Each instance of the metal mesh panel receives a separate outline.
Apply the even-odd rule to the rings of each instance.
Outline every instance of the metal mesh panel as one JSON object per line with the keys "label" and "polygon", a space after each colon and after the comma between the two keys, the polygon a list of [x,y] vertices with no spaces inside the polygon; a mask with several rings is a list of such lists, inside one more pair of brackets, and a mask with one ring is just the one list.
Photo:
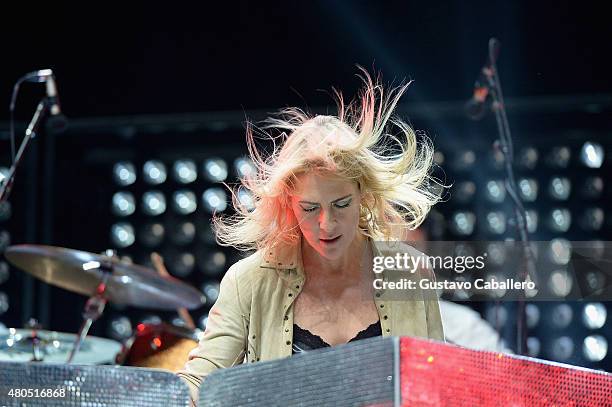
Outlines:
{"label": "metal mesh panel", "polygon": [[199,405],[209,407],[232,406],[314,406],[318,407],[369,406],[388,407],[394,405],[394,357],[398,342],[392,338],[378,338],[365,339],[344,345],[305,352],[285,359],[255,363],[217,371],[208,376],[201,386]]}
{"label": "metal mesh panel", "polygon": [[469,350],[455,346],[404,337],[400,341],[400,360],[402,405],[407,406],[533,406],[612,406],[612,375],[608,373],[538,360],[530,358],[490,352]]}
{"label": "metal mesh panel", "polygon": [[[84,366],[28,363],[0,363],[0,406],[93,406],[97,407],[110,406],[146,406],[161,405],[165,407],[178,406],[189,406],[189,395],[187,386],[174,374],[160,370],[110,366]],[[32,397],[17,397],[8,395],[11,389],[19,389],[18,394],[23,394],[24,390],[32,389]],[[48,389],[57,390],[56,395],[48,395]],[[63,389],[64,397],[57,394]]]}

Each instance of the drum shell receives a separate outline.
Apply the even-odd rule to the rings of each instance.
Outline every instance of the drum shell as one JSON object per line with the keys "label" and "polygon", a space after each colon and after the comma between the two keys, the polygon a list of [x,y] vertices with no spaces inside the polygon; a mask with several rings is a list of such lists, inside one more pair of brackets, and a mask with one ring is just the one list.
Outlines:
{"label": "drum shell", "polygon": [[126,343],[122,351],[117,357],[117,363],[129,366],[164,369],[175,372],[183,369],[188,359],[188,353],[198,345],[198,330],[193,331],[188,329],[174,326],[168,324],[163,323],[159,324],[141,324],[137,325],[136,332]]}

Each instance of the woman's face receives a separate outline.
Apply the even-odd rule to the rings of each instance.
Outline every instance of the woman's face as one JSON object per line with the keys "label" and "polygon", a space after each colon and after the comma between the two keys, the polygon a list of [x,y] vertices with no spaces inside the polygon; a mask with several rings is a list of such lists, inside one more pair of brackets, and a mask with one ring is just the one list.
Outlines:
{"label": "woman's face", "polygon": [[290,197],[292,209],[302,234],[307,243],[322,257],[329,260],[337,260],[345,253],[358,234],[359,214],[361,195],[357,183],[345,180],[329,173],[305,173],[298,176],[296,186]]}

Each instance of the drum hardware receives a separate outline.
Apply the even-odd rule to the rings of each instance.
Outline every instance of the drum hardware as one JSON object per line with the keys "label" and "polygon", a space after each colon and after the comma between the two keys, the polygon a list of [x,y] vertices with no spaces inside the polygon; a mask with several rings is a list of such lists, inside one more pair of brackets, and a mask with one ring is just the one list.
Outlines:
{"label": "drum hardware", "polygon": [[[92,253],[58,247],[26,244],[7,247],[4,255],[10,263],[45,282],[89,297],[83,309],[83,322],[75,339],[73,347],[68,358],[68,363],[72,362],[84,341],[92,323],[101,316],[108,301],[119,304],[163,310],[174,310],[178,308],[193,309],[205,304],[205,298],[198,290],[183,282],[168,275],[162,276],[148,268],[119,261],[112,251],[102,255],[97,255]],[[37,342],[36,335],[32,341]]]}
{"label": "drum hardware", "polygon": [[[8,328],[8,330],[0,334],[0,361],[13,362],[65,363],[77,338],[75,334],[38,329],[34,331],[28,328],[20,329]],[[120,343],[114,340],[99,337],[87,336],[82,343],[78,352],[73,359],[73,363],[84,364],[112,364],[116,354],[120,352],[122,347]]]}

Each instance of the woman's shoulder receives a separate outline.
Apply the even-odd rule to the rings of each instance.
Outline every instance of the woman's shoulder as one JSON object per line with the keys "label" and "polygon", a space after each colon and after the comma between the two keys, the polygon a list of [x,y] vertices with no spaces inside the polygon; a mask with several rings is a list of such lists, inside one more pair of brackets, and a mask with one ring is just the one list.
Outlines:
{"label": "woman's shoulder", "polygon": [[274,278],[278,275],[274,271],[261,266],[267,264],[262,250],[251,252],[251,253],[234,263],[228,270],[226,274],[229,274],[232,278],[236,280],[239,285],[253,285],[266,279]]}

